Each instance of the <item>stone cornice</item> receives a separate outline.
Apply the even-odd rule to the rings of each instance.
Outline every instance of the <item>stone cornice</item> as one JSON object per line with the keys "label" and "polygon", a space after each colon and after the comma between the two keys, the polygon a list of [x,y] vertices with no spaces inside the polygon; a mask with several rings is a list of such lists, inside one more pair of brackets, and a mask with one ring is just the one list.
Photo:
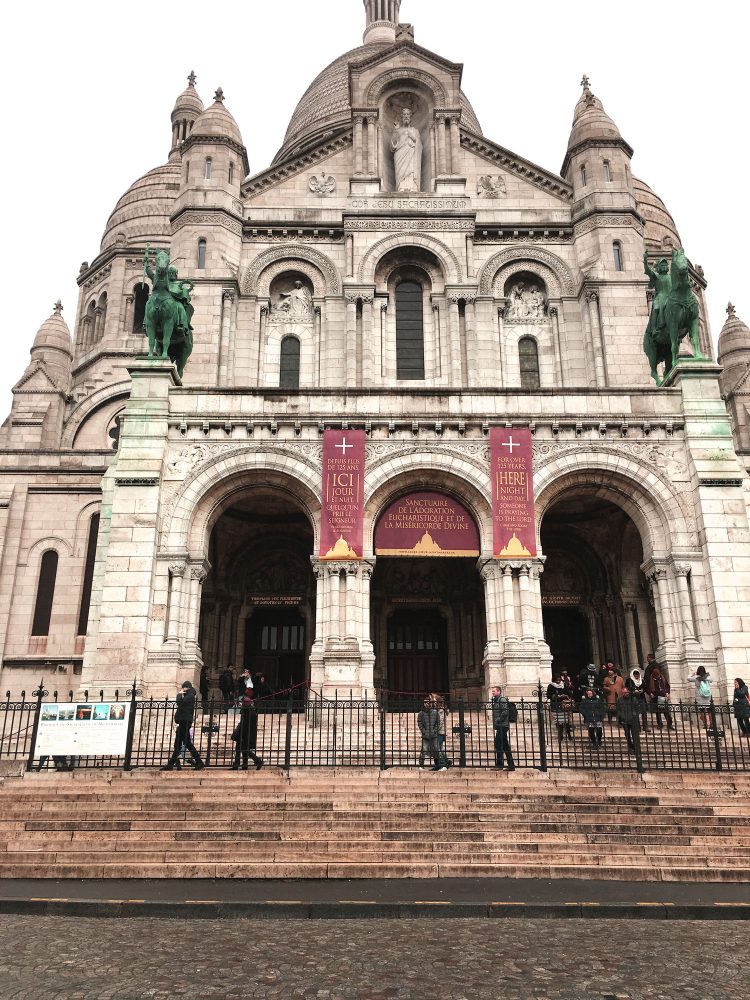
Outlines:
{"label": "stone cornice", "polygon": [[577,144],[567,151],[561,170],[561,175],[564,176],[569,166],[573,156],[588,149],[607,148],[618,148],[624,150],[630,159],[634,154],[634,150],[625,140],[621,138],[593,138],[587,139]]}
{"label": "stone cornice", "polygon": [[208,206],[199,208],[192,206],[185,206],[170,217],[173,233],[188,225],[217,224],[237,235],[242,235],[243,219],[231,213],[224,208]]}
{"label": "stone cornice", "polygon": [[566,202],[573,202],[573,187],[561,178],[524,159],[483,137],[477,135],[462,127],[460,131],[461,145],[492,163],[499,165],[523,178],[541,189],[546,191]]}
{"label": "stone cornice", "polygon": [[233,150],[242,160],[246,176],[249,172],[249,162],[246,148],[242,145],[229,137],[223,136],[217,136],[201,135],[193,131],[184,141],[181,148],[182,155],[195,145],[221,145],[226,146]]}

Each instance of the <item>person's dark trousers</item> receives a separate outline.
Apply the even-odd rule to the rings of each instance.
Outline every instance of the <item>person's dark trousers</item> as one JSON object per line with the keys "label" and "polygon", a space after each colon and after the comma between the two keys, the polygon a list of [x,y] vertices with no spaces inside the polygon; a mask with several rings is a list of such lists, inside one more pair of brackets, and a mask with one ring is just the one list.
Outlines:
{"label": "person's dark trousers", "polygon": [[183,745],[188,752],[190,752],[194,762],[203,766],[201,758],[190,737],[190,731],[191,723],[186,721],[177,723],[173,752],[168,763],[169,766],[175,766],[178,762]]}
{"label": "person's dark trousers", "polygon": [[507,765],[509,770],[515,769],[509,737],[509,727],[501,726],[495,730],[494,744],[495,750],[496,767],[502,768],[504,763],[504,759],[507,759]]}
{"label": "person's dark trousers", "polygon": [[233,697],[231,693],[229,694],[224,694],[223,697],[222,713],[227,714],[233,703]]}
{"label": "person's dark trousers", "polygon": [[655,711],[656,725],[659,729],[663,727],[662,718],[662,714],[667,724],[668,728],[670,729],[674,728],[673,722],[668,705],[664,704],[659,705],[658,701],[655,705]]}
{"label": "person's dark trousers", "polygon": [[742,735],[746,735],[750,734],[750,718],[746,717],[740,717],[737,719],[738,729]]}
{"label": "person's dark trousers", "polygon": [[603,728],[600,726],[588,726],[588,731],[590,743],[595,747],[601,747],[603,740]]}
{"label": "person's dark trousers", "polygon": [[234,762],[234,768],[238,769],[240,765],[240,755],[242,758],[243,765],[246,769],[251,758],[256,765],[257,765],[260,759],[254,750],[241,750],[238,746],[235,751]]}
{"label": "person's dark trousers", "polygon": [[628,723],[624,723],[624,730],[627,740],[629,750],[635,751],[634,732],[634,728],[633,724]]}

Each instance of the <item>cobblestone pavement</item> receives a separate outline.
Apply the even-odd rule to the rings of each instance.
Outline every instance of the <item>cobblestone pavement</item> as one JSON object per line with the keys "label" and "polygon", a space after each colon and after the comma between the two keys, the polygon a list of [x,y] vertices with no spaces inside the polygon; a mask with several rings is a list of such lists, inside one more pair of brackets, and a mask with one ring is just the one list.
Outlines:
{"label": "cobblestone pavement", "polygon": [[166,1000],[188,996],[193,1000],[242,1000],[278,997],[295,1000],[534,1000],[745,1000],[750,990],[750,965],[747,960],[750,925],[742,922],[476,919],[272,921],[184,921],[147,918],[109,919],[0,916],[0,999],[7,1000]]}

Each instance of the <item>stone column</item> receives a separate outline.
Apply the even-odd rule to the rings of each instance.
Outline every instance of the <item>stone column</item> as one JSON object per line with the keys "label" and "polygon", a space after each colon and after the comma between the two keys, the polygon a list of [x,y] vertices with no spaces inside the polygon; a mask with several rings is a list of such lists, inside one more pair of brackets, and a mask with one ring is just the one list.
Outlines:
{"label": "stone column", "polygon": [[387,313],[389,303],[387,298],[380,299],[380,309],[379,316],[380,328],[379,332],[380,344],[379,359],[376,360],[376,368],[381,378],[386,378],[388,373],[387,364],[387,346],[388,342]]}
{"label": "stone column", "polygon": [[179,645],[180,625],[181,618],[183,579],[186,571],[186,565],[183,561],[169,566],[170,584],[169,617],[167,624],[166,643]]}
{"label": "stone column", "polygon": [[346,387],[352,387],[356,386],[357,362],[357,309],[358,295],[354,293],[346,293],[346,327],[345,334],[346,338],[345,359],[346,368],[345,375]]}
{"label": "stone column", "polygon": [[358,597],[359,572],[357,563],[352,562],[345,565],[346,580],[345,595],[345,623],[344,636],[347,640],[352,639],[356,641],[360,638],[360,611]]}
{"label": "stone column", "polygon": [[466,262],[467,260],[466,272],[467,280],[472,281],[475,277],[474,250],[474,239],[473,235],[466,235]]}
{"label": "stone column", "polygon": [[625,613],[624,629],[628,660],[627,668],[629,670],[639,665],[635,628],[634,616],[635,606],[632,602],[627,602],[623,605]]}
{"label": "stone column", "polygon": [[561,386],[567,385],[567,370],[565,360],[565,354],[562,347],[559,314],[559,310],[557,306],[550,306],[549,313],[552,325],[553,340],[555,359],[555,375],[557,383]]}
{"label": "stone column", "polygon": [[440,177],[448,173],[446,147],[446,117],[443,115],[439,115],[436,120],[437,134],[438,162],[438,168],[437,172]]}
{"label": "stone column", "polygon": [[522,636],[522,642],[532,641],[536,638],[535,631],[535,611],[533,605],[530,581],[532,566],[528,563],[522,563],[519,569],[519,583]]}
{"label": "stone column", "polygon": [[675,564],[674,569],[676,577],[678,604],[682,638],[685,643],[697,643],[688,581],[688,576],[690,572],[690,566],[685,564]]}
{"label": "stone column", "polygon": [[208,567],[202,562],[190,565],[190,575],[188,581],[188,595],[186,630],[186,646],[200,653],[198,638],[198,633],[200,614],[202,587],[208,575]]}
{"label": "stone column", "polygon": [[375,176],[377,172],[377,153],[376,130],[376,120],[375,116],[369,115],[367,119],[368,155],[368,175]]}
{"label": "stone column", "polygon": [[606,384],[606,377],[603,358],[601,326],[599,311],[599,294],[597,290],[587,290],[586,299],[588,305],[593,352],[594,368],[596,380],[595,385],[603,388]]}
{"label": "stone column", "polygon": [[459,172],[460,158],[460,139],[458,118],[452,115],[449,120],[450,148],[450,173],[456,176]]}
{"label": "stone column", "polygon": [[450,297],[448,305],[448,315],[450,358],[450,369],[451,385],[457,387],[462,386],[461,349],[461,344],[459,310],[459,302],[458,297]]}
{"label": "stone column", "polygon": [[128,335],[133,334],[133,320],[134,296],[130,294],[125,297],[125,307],[123,324],[124,332]]}
{"label": "stone column", "polygon": [[468,294],[465,300],[465,321],[467,365],[467,382],[469,386],[479,386],[482,382],[482,366],[480,362],[476,316],[475,296]]}
{"label": "stone column", "polygon": [[364,119],[361,114],[354,114],[354,144],[355,166],[355,176],[363,175],[363,152],[363,133]]}
{"label": "stone column", "polygon": [[654,590],[655,604],[660,622],[661,632],[660,636],[662,643],[674,641],[674,635],[671,611],[669,599],[667,572],[663,567],[654,571],[651,578]]}
{"label": "stone column", "polygon": [[370,386],[377,373],[376,352],[376,346],[374,334],[374,321],[373,310],[374,294],[366,294],[361,297],[362,305],[362,385]]}
{"label": "stone column", "polygon": [[515,608],[515,599],[513,579],[513,568],[509,563],[500,564],[499,570],[501,574],[504,618],[504,635],[505,643],[518,641]]}
{"label": "stone column", "polygon": [[353,278],[354,274],[354,238],[353,234],[347,234],[346,239],[346,273],[348,278]]}
{"label": "stone column", "polygon": [[219,351],[217,361],[217,374],[218,384],[222,386],[227,384],[228,361],[230,350],[232,312],[236,295],[232,289],[222,289],[222,312]]}
{"label": "stone column", "polygon": [[433,325],[435,348],[435,378],[439,380],[445,380],[447,374],[445,369],[446,363],[445,359],[446,355],[444,348],[440,309],[439,303],[432,301],[433,321]]}

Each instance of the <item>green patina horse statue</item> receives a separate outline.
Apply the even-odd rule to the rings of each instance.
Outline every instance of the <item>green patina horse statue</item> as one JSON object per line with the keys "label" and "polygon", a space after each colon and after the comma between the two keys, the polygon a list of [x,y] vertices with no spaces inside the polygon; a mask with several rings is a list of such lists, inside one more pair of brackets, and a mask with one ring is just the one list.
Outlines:
{"label": "green patina horse statue", "polygon": [[170,266],[169,253],[163,249],[155,252],[155,269],[150,268],[150,247],[147,245],[144,262],[144,271],[152,283],[152,290],[146,306],[144,323],[149,343],[148,358],[159,357],[172,360],[177,369],[180,378],[193,348],[193,331],[190,323],[194,309],[190,301],[190,294],[193,287],[192,283],[178,281],[176,268]]}
{"label": "green patina horse statue", "polygon": [[[659,387],[677,362],[680,342],[686,335],[690,334],[694,358],[704,358],[699,346],[699,304],[691,288],[688,260],[683,250],[673,250],[671,269],[667,275],[667,261],[661,261],[658,266],[658,273],[651,270],[644,255],[645,270],[650,279],[650,285],[658,291],[644,339],[644,349],[650,364],[651,375]],[[664,363],[664,377],[659,379],[657,366]]]}

